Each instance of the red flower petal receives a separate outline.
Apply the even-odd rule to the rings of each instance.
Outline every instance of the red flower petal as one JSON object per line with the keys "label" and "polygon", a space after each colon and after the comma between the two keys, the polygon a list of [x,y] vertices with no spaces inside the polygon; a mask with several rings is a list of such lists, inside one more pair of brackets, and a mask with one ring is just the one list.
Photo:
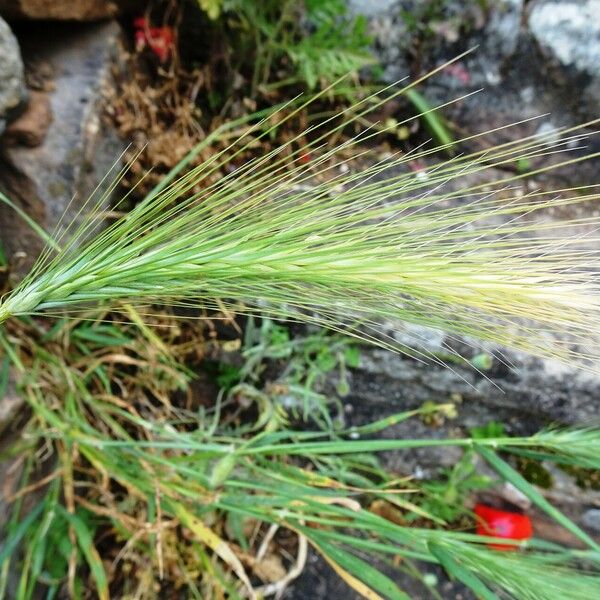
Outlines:
{"label": "red flower petal", "polygon": [[[158,58],[161,62],[165,62],[170,56],[172,52],[174,44],[174,33],[171,27],[165,26],[163,27],[157,27],[138,29],[135,32],[136,49],[139,51],[147,46]],[[141,24],[144,28],[146,23],[145,19],[141,18],[134,21],[136,25]]]}
{"label": "red flower petal", "polygon": [[[476,504],[474,511],[478,519],[476,530],[479,535],[503,538],[515,540],[524,540],[532,537],[533,530],[530,518],[526,515],[518,513],[496,509],[490,506],[482,504]],[[489,544],[490,547],[499,550],[510,551],[514,551],[517,547],[513,545],[493,544]]]}

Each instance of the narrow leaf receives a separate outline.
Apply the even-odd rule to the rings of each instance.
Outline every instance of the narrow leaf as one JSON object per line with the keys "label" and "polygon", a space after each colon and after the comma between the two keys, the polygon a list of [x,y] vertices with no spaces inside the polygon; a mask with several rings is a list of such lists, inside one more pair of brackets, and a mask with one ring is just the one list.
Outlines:
{"label": "narrow leaf", "polygon": [[449,551],[439,544],[432,541],[428,543],[428,548],[433,556],[438,560],[450,576],[452,576],[459,580],[473,590],[477,596],[485,600],[500,600],[477,576],[458,562]]}
{"label": "narrow leaf", "polygon": [[16,549],[19,543],[28,530],[29,528],[41,513],[45,505],[44,501],[42,501],[27,515],[10,535],[6,539],[3,543],[3,547],[0,551],[0,566],[9,557],[11,556]]}
{"label": "narrow leaf", "polygon": [[451,153],[454,151],[455,141],[444,123],[442,118],[439,114],[429,103],[423,95],[414,89],[407,89],[405,93],[406,96],[419,112],[421,117],[424,121],[434,137],[442,146],[447,146],[447,150]]}
{"label": "narrow leaf", "polygon": [[60,250],[59,246],[53,238],[35,221],[24,211],[0,191],[0,202],[4,203],[14,210],[21,219],[50,247],[55,250]]}
{"label": "narrow leaf", "polygon": [[168,503],[181,523],[191,531],[195,535],[198,540],[207,546],[221,558],[226,564],[230,566],[240,580],[247,588],[251,598],[255,598],[256,594],[242,564],[229,545],[201,521],[192,514],[179,503],[173,502]]}
{"label": "narrow leaf", "polygon": [[93,538],[86,524],[80,517],[75,514],[70,513],[58,504],[57,508],[73,528],[79,546],[86,560],[96,584],[96,587],[100,600],[109,600],[109,594],[108,581],[105,569],[99,554],[93,543]]}
{"label": "narrow leaf", "polygon": [[586,533],[581,528],[555,507],[551,504],[521,475],[492,450],[476,443],[475,449],[505,480],[509,482],[528,497],[531,501],[544,511],[569,531],[593,549],[600,552],[600,546]]}
{"label": "narrow leaf", "polygon": [[310,543],[315,547],[335,571],[354,589],[369,600],[380,599],[378,592],[393,600],[409,600],[408,596],[398,588],[396,584],[387,576],[364,561],[340,548],[321,539],[317,542],[309,539]]}

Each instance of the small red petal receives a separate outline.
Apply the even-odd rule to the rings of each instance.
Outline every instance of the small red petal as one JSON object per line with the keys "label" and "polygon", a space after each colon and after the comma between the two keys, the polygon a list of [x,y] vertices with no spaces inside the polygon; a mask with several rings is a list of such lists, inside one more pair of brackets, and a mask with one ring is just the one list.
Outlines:
{"label": "small red petal", "polygon": [[448,73],[457,79],[464,84],[468,84],[471,79],[471,75],[463,65],[459,63],[455,63],[457,64],[448,65],[445,69]]}
{"label": "small red petal", "polygon": [[157,56],[161,62],[165,62],[171,54],[174,45],[173,43],[174,37],[172,28],[168,27],[156,27],[148,29],[135,31],[135,35],[136,47],[138,51],[148,46],[155,56]]}
{"label": "small red petal", "polygon": [[[527,515],[513,512],[496,509],[490,506],[482,504],[476,504],[474,511],[478,519],[476,530],[479,535],[503,538],[517,540],[524,540],[532,537],[533,531],[531,520]],[[516,550],[516,546],[512,545],[494,544],[489,544],[490,547],[498,550],[511,551]]]}
{"label": "small red petal", "polygon": [[165,27],[158,28],[160,33],[159,34],[160,36],[164,41],[167,45],[172,45],[174,40],[174,33],[173,28],[167,26],[163,26]]}

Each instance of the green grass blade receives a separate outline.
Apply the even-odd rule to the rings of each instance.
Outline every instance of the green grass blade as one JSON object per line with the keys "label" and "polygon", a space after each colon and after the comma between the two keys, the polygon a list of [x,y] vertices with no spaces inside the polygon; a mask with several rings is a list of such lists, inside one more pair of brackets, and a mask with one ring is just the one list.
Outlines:
{"label": "green grass blade", "polygon": [[466,585],[480,598],[484,600],[499,600],[499,598],[470,570],[461,565],[451,552],[442,545],[433,541],[428,543],[428,548],[432,554],[440,563],[450,576],[454,577]]}
{"label": "green grass blade", "polygon": [[92,536],[85,522],[79,516],[70,513],[58,504],[57,508],[66,521],[72,526],[79,546],[87,562],[96,585],[96,589],[100,600],[109,600],[109,591],[107,574],[99,554],[94,545]]}
{"label": "green grass blade", "polygon": [[46,244],[54,250],[60,250],[59,246],[53,238],[35,221],[24,211],[7,197],[7,196],[0,191],[0,202],[1,202],[9,206]]}
{"label": "green grass blade", "polygon": [[455,140],[448,130],[442,118],[438,113],[430,104],[421,93],[414,89],[408,89],[405,94],[421,115],[427,126],[438,143],[446,147],[448,152],[453,153],[455,145]]}
{"label": "green grass blade", "polygon": [[600,546],[584,531],[565,515],[550,503],[519,473],[489,448],[476,444],[475,449],[504,479],[513,485],[524,494],[537,506],[545,512],[574,535],[595,551],[600,551]]}
{"label": "green grass blade", "polygon": [[45,501],[42,501],[36,505],[18,525],[14,531],[4,540],[2,550],[0,550],[0,566],[9,558],[10,558],[17,548],[19,543],[32,525],[42,512],[45,506]]}
{"label": "green grass blade", "polygon": [[114,327],[105,327],[100,330],[96,330],[92,327],[74,329],[71,333],[72,338],[95,343],[96,345],[111,347],[109,346],[124,345],[131,343],[132,339],[122,334],[118,328]]}
{"label": "green grass blade", "polygon": [[338,547],[325,541],[318,536],[314,536],[315,540],[318,540],[315,545],[324,556],[341,567],[347,572],[367,585],[372,589],[384,595],[392,600],[410,600],[408,596],[397,587],[397,586],[390,578],[361,559]]}
{"label": "green grass blade", "polygon": [[9,372],[11,360],[8,355],[3,358],[0,368],[0,398],[4,398],[9,384],[9,378],[10,372]]}

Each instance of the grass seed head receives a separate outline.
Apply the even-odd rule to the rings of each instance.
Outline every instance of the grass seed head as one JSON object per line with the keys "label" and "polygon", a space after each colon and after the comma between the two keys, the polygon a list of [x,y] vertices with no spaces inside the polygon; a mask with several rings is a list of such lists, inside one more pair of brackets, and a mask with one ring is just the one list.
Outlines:
{"label": "grass seed head", "polygon": [[[540,135],[455,157],[415,173],[408,167],[413,161],[429,161],[433,151],[425,148],[379,160],[358,156],[359,169],[348,171],[346,155],[377,134],[370,129],[329,149],[323,141],[371,109],[372,96],[339,123],[327,120],[215,181],[212,174],[256,140],[252,127],[236,146],[220,152],[201,165],[184,172],[185,161],[125,217],[91,237],[93,217],[76,230],[59,254],[45,253],[33,271],[0,306],[0,323],[12,315],[69,310],[95,302],[121,300],[142,304],[152,303],[208,307],[225,302],[233,312],[259,312],[274,317],[316,322],[333,328],[352,329],[355,334],[398,349],[398,343],[382,336],[380,323],[384,320],[435,328],[471,339],[495,342],[542,356],[585,365],[595,357],[588,347],[599,329],[597,218],[580,216],[559,220],[547,217],[551,211],[595,204],[600,197],[596,187],[553,191],[524,191],[519,182],[525,175],[504,170],[522,160],[534,164],[582,139],[578,129],[563,132],[562,138]],[[562,164],[572,164],[582,159],[566,157]],[[313,139],[294,151],[299,139]],[[542,165],[529,176],[550,169]],[[309,152],[313,158],[308,164],[303,158]],[[421,352],[416,338],[414,355]]]}

